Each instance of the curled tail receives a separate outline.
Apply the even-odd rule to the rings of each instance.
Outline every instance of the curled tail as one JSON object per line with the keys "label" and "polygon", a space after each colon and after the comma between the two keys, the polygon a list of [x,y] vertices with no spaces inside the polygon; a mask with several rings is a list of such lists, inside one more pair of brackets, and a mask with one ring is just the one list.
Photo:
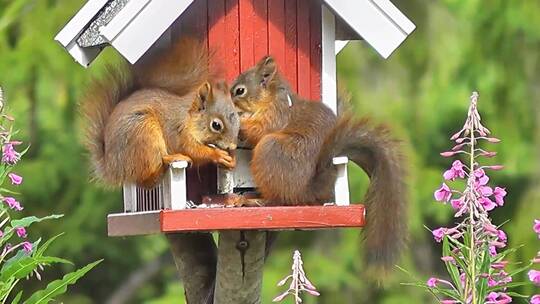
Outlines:
{"label": "curled tail", "polygon": [[117,104],[122,100],[130,95],[136,88],[131,74],[126,65],[121,65],[116,67],[108,66],[102,77],[94,79],[91,83],[81,103],[81,107],[83,115],[86,121],[85,136],[85,145],[90,154],[92,171],[94,176],[103,180],[107,180],[106,166],[104,158],[105,152],[105,129],[110,116]]}
{"label": "curled tail", "polygon": [[403,158],[398,148],[398,142],[392,139],[387,128],[380,126],[372,126],[367,119],[360,120],[354,119],[350,112],[340,116],[334,129],[327,138],[319,157],[318,175],[331,174],[332,166],[332,158],[336,156],[346,156],[364,170],[370,178],[370,185],[365,198],[366,210],[365,245],[366,251],[366,264],[372,269],[387,271],[394,265],[406,243],[407,233],[407,195],[404,180]]}
{"label": "curled tail", "polygon": [[171,48],[165,49],[153,55],[145,61],[135,65],[133,71],[138,84],[143,87],[160,88],[176,94],[182,96],[195,90],[206,81],[215,78],[215,69],[210,70],[209,64],[210,56],[207,46],[198,40],[191,38],[182,38],[173,44]]}

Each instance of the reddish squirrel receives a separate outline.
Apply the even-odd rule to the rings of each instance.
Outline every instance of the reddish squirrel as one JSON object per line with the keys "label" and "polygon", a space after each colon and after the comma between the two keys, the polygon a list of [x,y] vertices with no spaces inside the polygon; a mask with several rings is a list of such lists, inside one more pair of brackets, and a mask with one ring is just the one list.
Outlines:
{"label": "reddish squirrel", "polygon": [[134,182],[142,186],[151,187],[158,181],[168,164],[174,161],[183,160],[199,165],[211,162],[232,168],[235,164],[235,160],[226,150],[235,150],[239,125],[239,118],[232,102],[227,85],[223,81],[212,85],[208,80],[215,76],[208,69],[209,56],[205,47],[200,43],[192,39],[182,39],[170,49],[131,69],[121,67],[114,69],[110,68],[103,79],[94,81],[82,103],[87,122],[87,147],[90,153],[95,175],[104,182],[110,185],[119,185],[125,182]]}
{"label": "reddish squirrel", "polygon": [[366,262],[370,265],[382,270],[389,270],[398,257],[405,244],[406,218],[406,191],[404,183],[404,171],[401,166],[403,161],[396,141],[391,138],[387,129],[383,127],[373,127],[365,120],[355,120],[350,112],[337,117],[324,103],[306,101],[291,93],[290,89],[278,72],[275,62],[272,57],[265,57],[254,67],[240,75],[231,87],[231,93],[234,103],[241,112],[241,127],[240,134],[254,147],[251,171],[265,204],[295,205],[308,203],[321,204],[332,200],[336,171],[331,160],[337,156],[347,156],[364,170],[370,178],[371,183],[366,196],[367,214],[367,226],[365,230],[366,254]]}

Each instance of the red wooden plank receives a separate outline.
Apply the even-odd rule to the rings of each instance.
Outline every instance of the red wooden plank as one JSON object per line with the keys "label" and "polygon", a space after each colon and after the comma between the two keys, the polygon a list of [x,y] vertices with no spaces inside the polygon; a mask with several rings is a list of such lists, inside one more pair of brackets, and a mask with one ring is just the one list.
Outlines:
{"label": "red wooden plank", "polygon": [[310,64],[311,49],[310,46],[310,4],[312,1],[301,0],[297,2],[297,30],[299,34],[297,41],[298,45],[297,58],[297,80],[298,86],[297,91],[300,96],[304,98],[310,98],[310,71],[311,73]]}
{"label": "red wooden plank", "polygon": [[361,227],[365,225],[364,206],[356,204],[348,206],[309,206],[287,207],[222,208],[179,210],[164,210],[161,214],[161,232],[185,232],[227,230],[271,230],[304,229],[340,228],[349,227]]}
{"label": "red wooden plank", "polygon": [[268,46],[268,6],[267,0],[252,0],[255,14],[253,20],[254,42],[253,52],[254,54],[254,62],[257,62],[269,53]]}
{"label": "red wooden plank", "polygon": [[253,1],[258,1],[256,0],[239,0],[240,24],[240,71],[244,71],[248,69],[254,65],[256,60],[254,54],[254,24],[256,20],[257,16],[255,14],[254,5]]}
{"label": "red wooden plank", "polygon": [[226,8],[225,25],[226,31],[225,48],[226,59],[224,64],[226,80],[230,82],[236,78],[240,72],[240,53],[239,12],[239,0],[226,0]]}
{"label": "red wooden plank", "polygon": [[283,72],[283,67],[287,66],[286,65],[285,54],[285,5],[284,0],[268,0],[268,34],[269,54],[274,57],[278,66]]}
{"label": "red wooden plank", "polygon": [[227,40],[232,38],[226,33],[225,6],[225,0],[208,0],[208,42],[210,50],[216,54],[213,58],[212,66],[222,69],[226,69],[225,63],[227,59],[226,47],[225,47]]}
{"label": "red wooden plank", "polygon": [[318,1],[310,1],[311,5],[310,14],[310,27],[311,25],[310,46],[311,50],[310,63],[311,70],[310,75],[310,99],[320,101],[321,99],[321,81],[322,59],[322,18],[321,3]]}
{"label": "red wooden plank", "polygon": [[191,4],[181,16],[177,19],[171,27],[173,31],[172,35],[173,39],[177,39],[182,35],[186,35],[194,37],[203,41],[207,40],[208,25],[207,18],[207,0],[196,0]]}
{"label": "red wooden plank", "polygon": [[285,38],[286,42],[285,47],[285,61],[284,72],[289,82],[291,89],[295,92],[297,92],[298,85],[297,80],[297,0],[286,0],[285,5]]}

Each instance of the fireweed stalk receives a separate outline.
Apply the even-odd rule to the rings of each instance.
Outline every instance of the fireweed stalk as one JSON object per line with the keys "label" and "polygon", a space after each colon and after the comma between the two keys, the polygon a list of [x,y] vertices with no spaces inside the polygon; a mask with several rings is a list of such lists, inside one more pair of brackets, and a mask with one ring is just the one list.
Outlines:
{"label": "fireweed stalk", "polygon": [[[28,149],[18,152],[17,147],[23,144],[11,137],[17,133],[11,127],[15,119],[4,113],[4,102],[3,93],[0,87],[0,145],[1,149],[0,172],[0,304],[7,303],[17,304],[23,298],[23,289],[14,295],[14,291],[21,279],[35,276],[39,281],[44,267],[56,263],[71,263],[63,258],[45,256],[45,250],[58,236],[54,237],[40,245],[40,239],[33,242],[28,241],[28,235],[27,228],[34,223],[49,219],[58,218],[62,215],[53,215],[42,218],[31,216],[20,218],[20,212],[24,209],[16,197],[17,193],[2,186],[7,183],[15,187],[23,184],[23,177],[12,171]],[[66,275],[61,279],[53,281],[43,290],[39,290],[28,296],[24,303],[47,303],[57,296],[66,292],[67,286],[73,284],[81,277],[101,261],[97,261]]]}
{"label": "fireweed stalk", "polygon": [[[491,136],[491,132],[482,124],[478,108],[478,93],[473,91],[466,121],[462,129],[450,138],[454,143],[452,150],[441,153],[444,158],[462,156],[466,163],[458,159],[453,161],[452,165],[443,175],[445,181],[434,194],[435,200],[444,204],[450,204],[455,212],[455,217],[460,221],[453,227],[442,227],[431,231],[436,242],[442,243],[443,255],[441,260],[445,263],[450,279],[448,280],[432,277],[425,283],[418,283],[414,285],[426,288],[436,297],[439,303],[490,304],[501,304],[510,303],[513,297],[528,297],[508,290],[510,288],[530,284],[530,282],[514,282],[512,277],[529,269],[533,262],[507,273],[506,256],[517,249],[506,249],[507,235],[502,229],[491,222],[489,212],[504,205],[504,199],[507,193],[504,187],[489,185],[488,172],[504,169],[502,165],[482,165],[481,160],[495,156],[496,152],[485,150],[483,144],[498,144],[500,140]],[[464,181],[464,190],[457,189],[462,183],[456,182],[454,189],[449,185],[458,180]]]}

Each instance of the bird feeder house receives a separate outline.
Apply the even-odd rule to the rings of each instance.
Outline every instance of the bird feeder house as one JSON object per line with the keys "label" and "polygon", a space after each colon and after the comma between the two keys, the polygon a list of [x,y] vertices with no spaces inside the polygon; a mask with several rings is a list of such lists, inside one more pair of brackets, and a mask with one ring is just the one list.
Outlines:
{"label": "bird feeder house", "polygon": [[[388,0],[137,0],[89,0],[58,34],[55,38],[77,62],[88,67],[106,46],[111,46],[131,63],[135,63],[145,55],[159,48],[165,48],[173,41],[184,35],[197,36],[216,52],[215,58],[225,69],[225,77],[230,82],[239,74],[252,66],[265,55],[272,55],[293,90],[305,98],[322,101],[335,112],[337,108],[336,85],[336,55],[349,40],[363,40],[384,58],[389,57],[414,29],[415,25]],[[109,236],[119,236],[169,232],[181,232],[231,230],[311,229],[345,227],[360,227],[364,225],[364,207],[359,204],[349,205],[349,191],[347,177],[347,157],[338,157],[333,160],[339,174],[335,186],[335,205],[329,206],[210,208],[190,208],[190,202],[199,203],[206,199],[220,200],[220,193],[243,192],[256,189],[249,172],[250,150],[240,148],[237,152],[238,166],[232,171],[222,170],[212,166],[188,169],[185,162],[172,163],[159,186],[149,190],[130,183],[123,186],[124,212],[108,216]]]}

